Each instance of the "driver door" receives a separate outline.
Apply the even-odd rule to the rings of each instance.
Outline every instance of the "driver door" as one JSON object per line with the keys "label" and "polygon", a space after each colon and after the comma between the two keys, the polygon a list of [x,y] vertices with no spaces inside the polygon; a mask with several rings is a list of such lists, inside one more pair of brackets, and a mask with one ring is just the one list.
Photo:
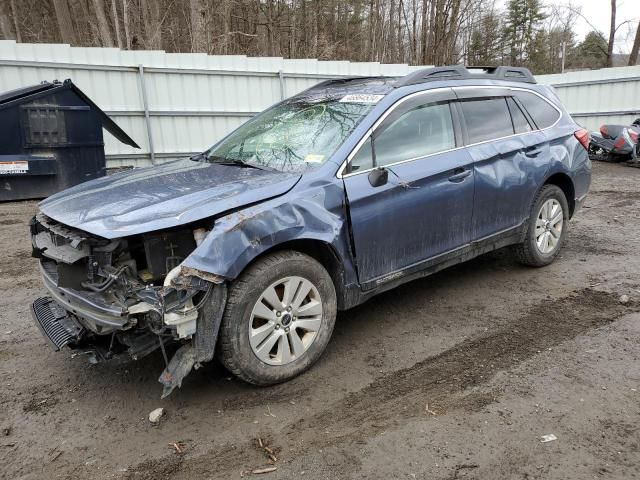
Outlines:
{"label": "driver door", "polygon": [[428,92],[404,98],[383,116],[370,135],[351,156],[343,177],[348,202],[359,280],[364,289],[370,289],[403,274],[403,270],[413,268],[419,269],[423,264],[470,242],[474,186],[473,162],[462,143],[452,90]]}

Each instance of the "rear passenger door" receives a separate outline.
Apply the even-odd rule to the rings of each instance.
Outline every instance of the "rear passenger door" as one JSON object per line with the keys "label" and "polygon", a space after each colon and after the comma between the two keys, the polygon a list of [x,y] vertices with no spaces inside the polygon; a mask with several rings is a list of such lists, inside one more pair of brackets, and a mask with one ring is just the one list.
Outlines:
{"label": "rear passenger door", "polygon": [[544,178],[549,163],[549,146],[543,133],[539,132],[524,112],[518,100],[514,98],[514,90],[507,89],[474,87],[455,89],[459,99],[458,107],[461,114],[466,148],[472,158],[475,179],[474,208],[472,223],[472,239],[477,240],[518,227],[525,221],[529,214],[531,200]]}

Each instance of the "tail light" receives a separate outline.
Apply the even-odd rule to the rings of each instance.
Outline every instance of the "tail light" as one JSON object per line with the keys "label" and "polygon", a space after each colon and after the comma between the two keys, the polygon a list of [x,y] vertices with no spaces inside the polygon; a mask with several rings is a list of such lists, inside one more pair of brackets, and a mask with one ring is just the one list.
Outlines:
{"label": "tail light", "polygon": [[603,137],[608,137],[609,134],[607,129],[605,125],[602,125],[600,128],[600,132]]}
{"label": "tail light", "polygon": [[589,138],[589,134],[588,130],[584,129],[579,129],[581,130],[577,130],[574,134],[575,137],[586,150],[588,150],[590,141]]}
{"label": "tail light", "polygon": [[617,149],[621,148],[623,147],[625,143],[625,139],[624,136],[622,136],[618,138],[614,144],[614,148]]}
{"label": "tail light", "polygon": [[639,133],[633,129],[629,128],[630,129],[627,129],[629,136],[633,143],[633,144],[637,144],[638,142]]}

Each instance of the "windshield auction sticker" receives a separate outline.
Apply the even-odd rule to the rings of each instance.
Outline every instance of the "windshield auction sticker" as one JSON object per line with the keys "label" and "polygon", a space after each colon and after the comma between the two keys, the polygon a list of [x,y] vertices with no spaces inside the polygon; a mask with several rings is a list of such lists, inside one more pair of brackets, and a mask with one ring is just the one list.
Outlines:
{"label": "windshield auction sticker", "polygon": [[379,102],[385,95],[363,94],[349,94],[340,99],[340,103],[358,103],[375,104]]}
{"label": "windshield auction sticker", "polygon": [[18,161],[10,161],[0,162],[0,175],[5,174],[3,175],[23,174],[28,173],[29,167],[28,161],[24,160],[20,160]]}
{"label": "windshield auction sticker", "polygon": [[309,163],[322,163],[325,157],[324,155],[313,154],[309,154],[305,156],[304,161],[304,162]]}

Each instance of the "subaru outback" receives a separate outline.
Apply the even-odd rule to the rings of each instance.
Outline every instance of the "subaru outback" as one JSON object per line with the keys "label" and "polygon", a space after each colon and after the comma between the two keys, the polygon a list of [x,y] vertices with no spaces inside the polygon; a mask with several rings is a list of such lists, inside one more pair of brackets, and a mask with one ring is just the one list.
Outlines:
{"label": "subaru outback", "polygon": [[232,373],[251,384],[267,385],[288,380],[306,370],[319,359],[330,339],[338,310],[349,309],[384,291],[496,249],[511,246],[521,263],[540,268],[557,258],[567,233],[567,224],[585,199],[591,179],[587,132],[574,122],[550,87],[539,85],[527,69],[508,67],[474,69],[458,66],[422,69],[400,78],[379,77],[331,79],[292,97],[255,116],[202,154],[153,167],[136,169],[90,181],[44,199],[30,225],[33,248],[49,296],[37,299],[31,308],[37,324],[56,349],[67,347],[88,352],[93,361],[138,359],[160,349],[167,364],[159,379],[167,396],[190,371],[217,356]]}

